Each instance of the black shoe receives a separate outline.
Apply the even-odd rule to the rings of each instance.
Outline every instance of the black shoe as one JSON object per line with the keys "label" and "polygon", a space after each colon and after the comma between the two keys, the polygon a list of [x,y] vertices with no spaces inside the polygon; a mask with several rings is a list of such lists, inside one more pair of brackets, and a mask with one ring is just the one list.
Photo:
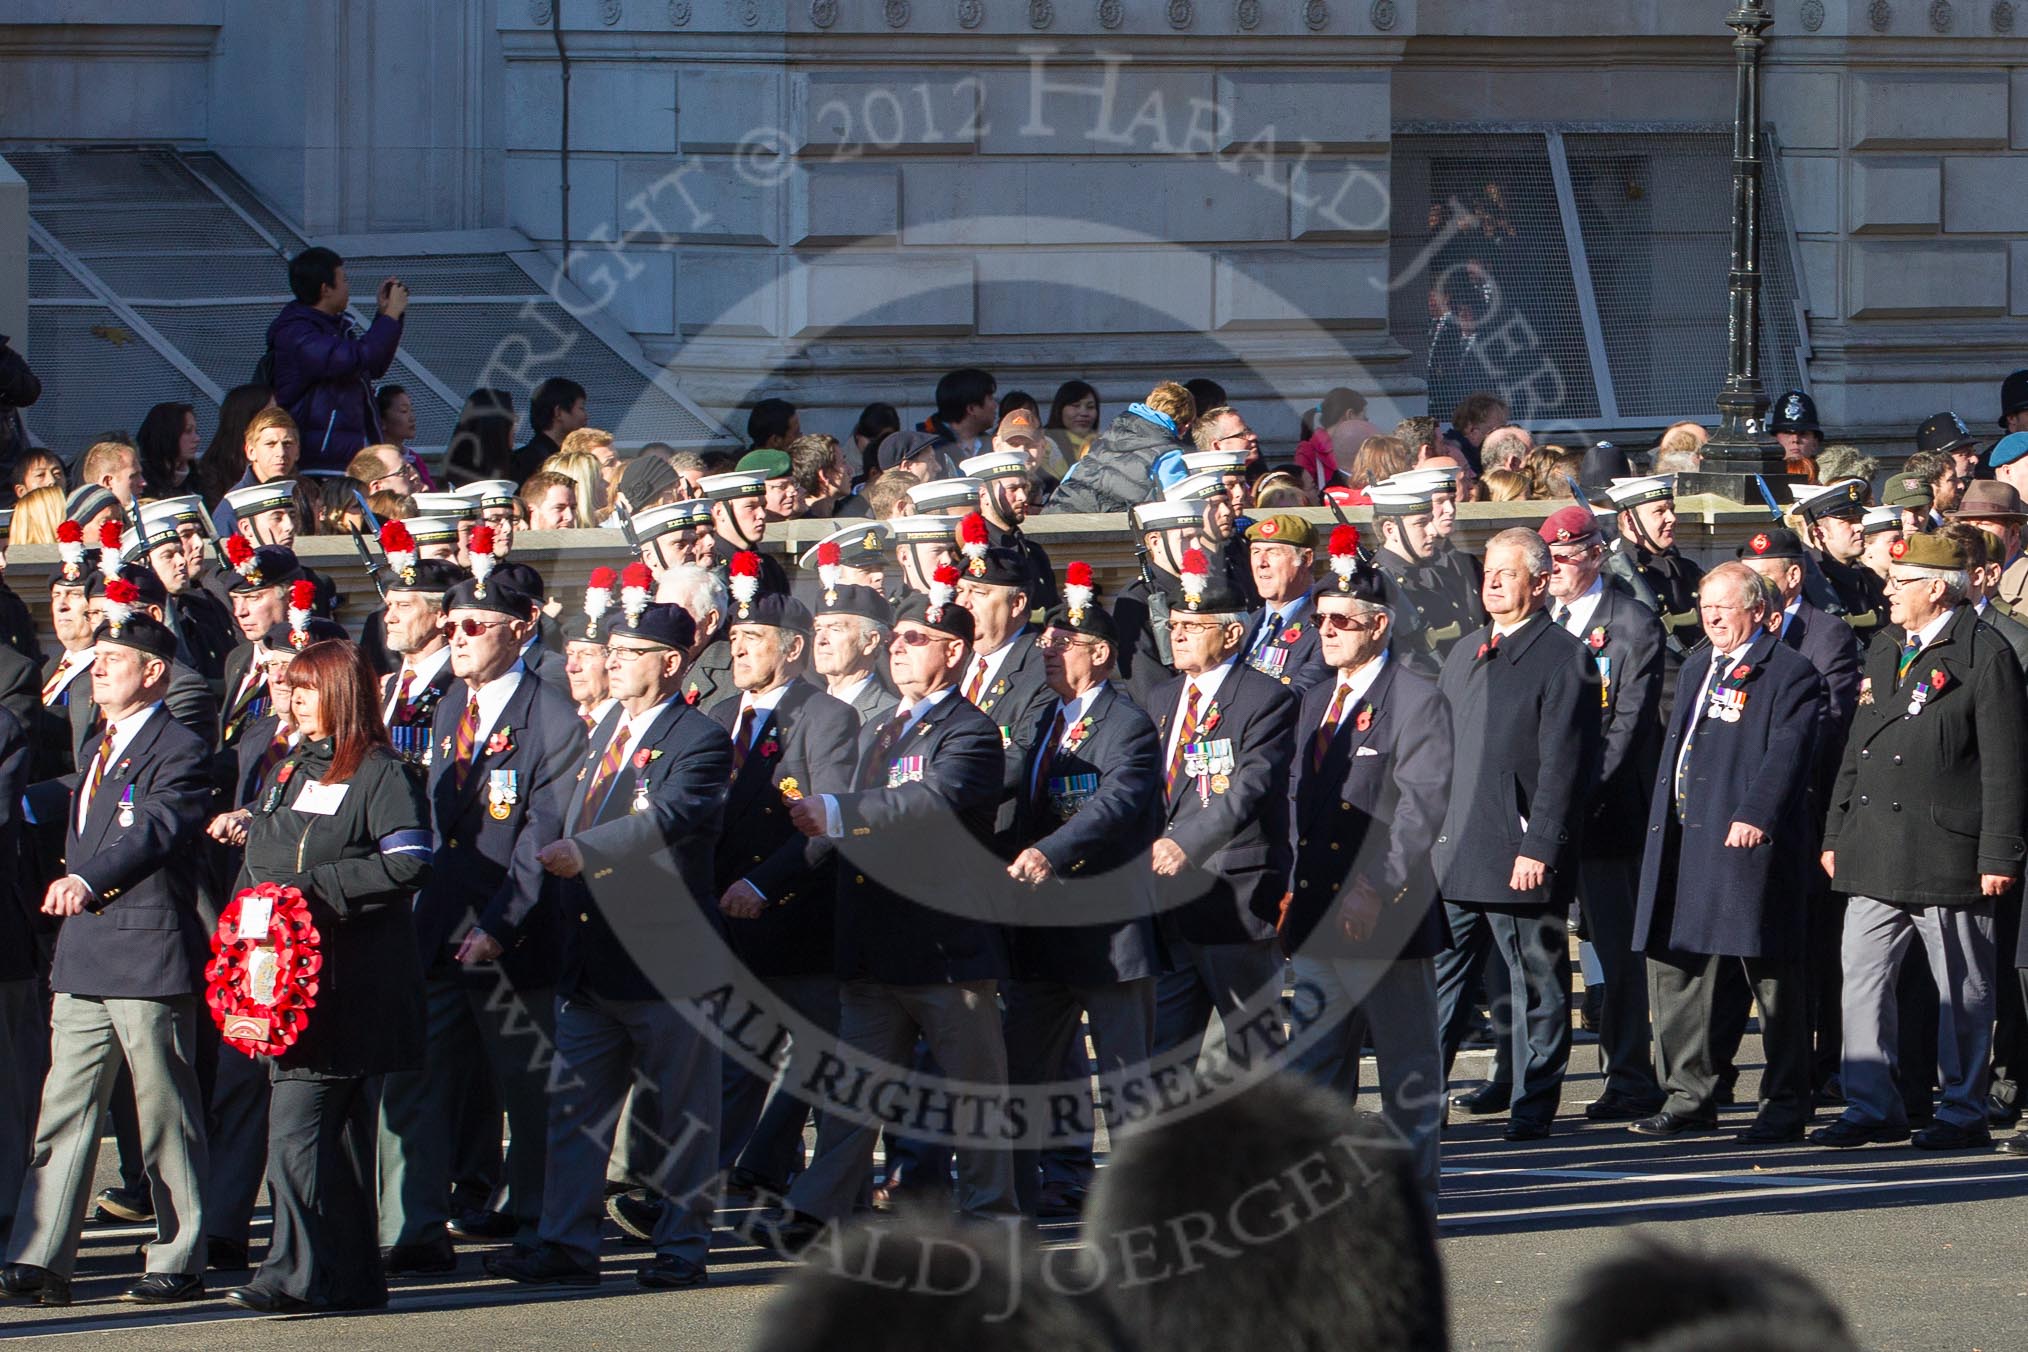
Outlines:
{"label": "black shoe", "polygon": [[653,1242],[655,1228],[662,1216],[665,1204],[661,1199],[631,1192],[614,1195],[606,1200],[606,1213],[624,1233],[635,1240],[648,1243]]}
{"label": "black shoe", "polygon": [[492,1210],[475,1210],[456,1215],[446,1225],[446,1231],[451,1237],[471,1242],[489,1242],[513,1239],[522,1230],[522,1223],[514,1217]]}
{"label": "black shoe", "polygon": [[1916,1148],[1927,1150],[1951,1150],[1989,1147],[1992,1142],[1990,1130],[1982,1124],[1962,1125],[1939,1120],[1913,1133],[1909,1143]]}
{"label": "black shoe", "polygon": [[1086,1202],[1085,1191],[1072,1186],[1060,1185],[1045,1185],[1040,1191],[1036,1214],[1037,1220],[1075,1220],[1081,1216]]}
{"label": "black shoe", "polygon": [[637,1284],[650,1289],[688,1289],[707,1285],[709,1280],[707,1270],[695,1264],[671,1255],[657,1255],[652,1261],[642,1266],[636,1273]]}
{"label": "black shoe", "polygon": [[487,1255],[482,1263],[488,1274],[529,1285],[551,1285],[581,1287],[596,1286],[601,1278],[597,1266],[584,1267],[553,1245],[545,1244],[533,1249],[518,1249]]}
{"label": "black shoe", "polygon": [[95,1219],[110,1223],[142,1223],[153,1219],[155,1215],[151,1191],[145,1185],[132,1190],[122,1187],[113,1187],[102,1190],[95,1198],[96,1210]]}
{"label": "black shoe", "polygon": [[1540,1140],[1551,1136],[1551,1123],[1544,1121],[1522,1120],[1510,1120],[1503,1132],[1504,1139],[1515,1142]]}
{"label": "black shoe", "polygon": [[206,1270],[227,1271],[247,1270],[251,1267],[248,1243],[217,1237],[207,1237],[206,1242]]}
{"label": "black shoe", "polygon": [[416,1274],[438,1274],[456,1271],[458,1261],[455,1249],[447,1235],[440,1235],[432,1239],[393,1245],[381,1251],[384,1273],[389,1276]]}
{"label": "black shoe", "polygon": [[1788,1125],[1757,1120],[1737,1138],[1744,1144],[1780,1144],[1800,1142],[1805,1139],[1806,1123],[1800,1122]]}
{"label": "black shoe", "polygon": [[1488,1082],[1476,1089],[1452,1098],[1452,1104],[1460,1110],[1473,1115],[1487,1115],[1504,1111],[1510,1107],[1511,1089],[1508,1085]]}
{"label": "black shoe", "polygon": [[1649,1117],[1660,1111],[1661,1100],[1641,1099],[1610,1091],[1584,1108],[1586,1118],[1593,1121],[1632,1121]]}
{"label": "black shoe", "polygon": [[745,1167],[735,1166],[729,1173],[722,1200],[728,1205],[738,1202],[751,1202],[761,1198],[779,1198],[786,1195],[788,1185],[770,1180]]}
{"label": "black shoe", "polygon": [[168,1304],[200,1299],[207,1294],[202,1276],[197,1274],[152,1273],[144,1276],[118,1297],[123,1302],[149,1305]]}
{"label": "black shoe", "polygon": [[1691,1133],[1711,1132],[1717,1127],[1715,1116],[1676,1113],[1665,1109],[1631,1124],[1628,1129],[1635,1134],[1652,1137],[1670,1137]]}
{"label": "black shoe", "polygon": [[2004,1154],[2028,1156],[2028,1131],[2021,1131],[1999,1143],[1999,1150]]}
{"label": "black shoe", "polygon": [[1719,1108],[1732,1106],[1736,1103],[1735,1083],[1722,1081],[1714,1092],[1712,1101],[1714,1108]]}
{"label": "black shoe", "polygon": [[56,1276],[39,1267],[25,1264],[10,1264],[0,1270],[0,1295],[16,1298],[36,1298],[40,1304],[48,1306],[67,1306],[71,1303],[68,1278]]}
{"label": "black shoe", "polygon": [[1883,1123],[1857,1123],[1841,1118],[1809,1133],[1807,1140],[1812,1144],[1834,1148],[1853,1148],[1869,1144],[1894,1144],[1910,1139],[1909,1126]]}
{"label": "black shoe", "polygon": [[752,1227],[750,1237],[757,1245],[772,1249],[778,1256],[792,1260],[799,1258],[827,1229],[826,1223],[813,1216],[785,1207],[767,1213]]}
{"label": "black shoe", "polygon": [[310,1303],[269,1288],[253,1285],[232,1288],[224,1293],[224,1299],[230,1304],[263,1314],[278,1315],[306,1312],[314,1308]]}

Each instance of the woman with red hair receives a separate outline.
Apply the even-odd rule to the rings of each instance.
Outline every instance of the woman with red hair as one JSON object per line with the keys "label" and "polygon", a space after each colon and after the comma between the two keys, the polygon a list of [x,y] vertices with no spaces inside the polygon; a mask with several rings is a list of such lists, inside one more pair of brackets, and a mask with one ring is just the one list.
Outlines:
{"label": "woman with red hair", "polygon": [[272,1061],[268,1180],[275,1222],[265,1260],[247,1286],[227,1292],[228,1301],[260,1311],[379,1308],[388,1298],[378,1247],[375,1202],[376,1112],[367,1088],[370,1078],[422,1065],[423,976],[410,917],[413,896],[428,874],[434,846],[421,784],[392,750],[381,720],[376,681],[353,643],[333,639],[309,643],[290,662],[291,716],[301,737],[294,752],[272,769],[241,819],[247,844],[239,888],[271,883],[301,890],[319,935],[322,964],[315,1000],[300,1038]]}

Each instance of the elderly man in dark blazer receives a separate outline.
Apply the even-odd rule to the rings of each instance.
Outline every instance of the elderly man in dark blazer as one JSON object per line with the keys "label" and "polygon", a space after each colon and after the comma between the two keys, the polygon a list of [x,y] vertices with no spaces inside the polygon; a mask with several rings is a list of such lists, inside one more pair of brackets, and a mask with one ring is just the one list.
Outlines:
{"label": "elderly man in dark blazer", "polygon": [[[531,1238],[542,1214],[543,1146],[549,1101],[541,1052],[551,1033],[562,928],[557,909],[545,903],[536,852],[558,837],[563,804],[586,739],[573,702],[528,671],[521,650],[533,632],[533,598],[498,580],[466,579],[449,589],[444,613],[452,629],[450,667],[456,679],[436,706],[427,783],[437,837],[435,868],[414,902],[414,920],[427,994],[427,1055],[423,1069],[388,1075],[383,1095],[381,1237],[393,1272],[446,1270],[454,1261],[449,1238]],[[453,1216],[450,1203],[462,1069],[482,1060],[512,1132],[503,1161],[504,1194],[483,1212]],[[499,1121],[489,1116],[480,1129],[493,1134]]]}
{"label": "elderly man in dark blazer", "polygon": [[1700,583],[1700,620],[1709,641],[1685,662],[1653,797],[1642,865],[1634,943],[1647,954],[1658,1063],[1670,1097],[1658,1112],[1630,1128],[1641,1135],[1665,1136],[1714,1128],[1720,1080],[1712,1044],[1713,998],[1721,970],[1739,964],[1760,1004],[1766,1065],[1757,1120],[1742,1139],[1757,1144],[1801,1140],[1811,1104],[1803,962],[1807,917],[1796,901],[1807,892],[1808,862],[1815,838],[1811,789],[1812,750],[1821,722],[1825,683],[1813,667],[1766,628],[1767,606],[1761,585],[1744,565],[1730,562],[1705,574]]}
{"label": "elderly man in dark blazer", "polygon": [[1334,579],[1314,598],[1321,653],[1333,679],[1306,692],[1297,724],[1298,752],[1294,785],[1295,881],[1280,936],[1302,998],[1322,1001],[1324,1012],[1293,1064],[1320,1082],[1356,1098],[1362,1045],[1368,1034],[1374,1041],[1383,1111],[1398,1138],[1411,1148],[1425,1198],[1435,1208],[1443,1098],[1433,958],[1447,940],[1429,857],[1446,809],[1453,752],[1450,718],[1434,682],[1395,659],[1390,650],[1393,627],[1382,577],[1375,568],[1358,563],[1341,528],[1333,555]]}
{"label": "elderly man in dark blazer", "polygon": [[1300,516],[1284,512],[1251,523],[1245,536],[1253,583],[1263,602],[1250,618],[1244,652],[1246,664],[1290,687],[1298,696],[1330,679],[1331,672],[1321,658],[1314,611],[1316,547],[1311,525]]}
{"label": "elderly man in dark blazer", "polygon": [[[974,617],[954,600],[955,578],[946,567],[925,594],[910,597],[899,609],[890,650],[891,670],[902,700],[893,719],[865,734],[853,792],[806,797],[791,807],[791,820],[806,836],[830,840],[838,850],[835,932],[840,992],[839,1058],[879,1075],[902,1081],[918,1034],[951,1080],[974,1086],[1004,1086],[1008,1069],[996,994],[1008,971],[1006,941],[992,915],[1003,893],[990,847],[1005,774],[1001,732],[958,688],[971,657]],[[801,1250],[828,1224],[846,1217],[866,1183],[879,1121],[864,1105],[826,1100],[816,1156],[791,1189],[773,1239],[783,1250]],[[978,1134],[969,1122],[954,1121],[961,1212],[984,1219],[1016,1213],[1011,1164],[998,1136]]]}
{"label": "elderly man in dark blazer", "polygon": [[635,1276],[650,1290],[703,1286],[718,1188],[719,1052],[712,1033],[700,1027],[711,1011],[710,991],[724,980],[711,863],[730,780],[731,745],[723,729],[682,697],[687,651],[695,643],[694,621],[680,605],[629,606],[607,635],[608,688],[617,702],[594,730],[562,807],[560,828],[537,853],[546,901],[564,917],[564,941],[555,1012],[555,1054],[539,1242],[487,1257],[488,1272],[530,1285],[596,1285],[607,1166],[619,1122],[634,1088],[631,1131],[656,1144],[655,1182],[665,1198],[649,1235],[656,1254]]}
{"label": "elderly man in dark blazer", "polygon": [[1601,763],[1578,863],[1578,895],[1588,937],[1604,978],[1598,1034],[1605,1081],[1601,1097],[1585,1108],[1590,1120],[1633,1120],[1653,1113],[1663,1100],[1652,1061],[1646,973],[1631,940],[1648,799],[1661,753],[1665,636],[1660,620],[1620,582],[1603,574],[1607,542],[1589,508],[1573,504],[1551,513],[1538,532],[1551,553],[1550,609],[1552,620],[1581,641],[1590,654],[1600,682]]}
{"label": "elderly man in dark blazer", "polygon": [[[1024,921],[1009,933],[1013,976],[1003,990],[1010,1084],[1030,1089],[1028,1123],[1060,1137],[1057,1113],[1033,1089],[1057,1079],[1087,1017],[1103,1081],[1115,1087],[1152,1049],[1155,975],[1160,964],[1154,929],[1154,880],[1144,860],[1161,827],[1160,746],[1152,720],[1111,680],[1117,631],[1075,564],[1061,603],[1050,612],[1040,641],[1055,701],[1029,732],[1008,875],[1019,892],[1008,911]],[[1015,1153],[1015,1187],[1024,1215],[1037,1215],[1044,1195],[1036,1151]],[[1088,1148],[1091,1119],[1082,1045],[1071,1058],[1077,1069],[1070,1145]],[[1091,924],[1064,924],[1071,916],[1103,916]]]}
{"label": "elderly man in dark blazer", "polygon": [[1163,829],[1149,854],[1157,883],[1167,967],[1157,984],[1156,1052],[1200,1045],[1216,1009],[1231,1047],[1251,1018],[1280,995],[1280,971],[1274,932],[1292,861],[1288,793],[1298,701],[1280,682],[1240,661],[1245,631],[1243,600],[1200,549],[1185,553],[1177,594],[1171,600],[1169,626],[1176,676],[1155,688],[1146,707],[1162,740],[1165,767]]}
{"label": "elderly man in dark blazer", "polygon": [[31,812],[67,821],[65,874],[48,885],[40,910],[63,920],[52,963],[51,1068],[44,1085],[30,1170],[23,1182],[0,1278],[0,1293],[66,1305],[99,1143],[100,1121],[122,1060],[132,1075],[158,1232],[146,1256],[147,1273],[123,1298],[143,1304],[185,1300],[202,1294],[205,1258],[202,1202],[207,1156],[195,1055],[205,937],[196,907],[197,869],[183,866],[211,800],[209,749],[164,708],[177,640],[164,624],[140,614],[122,614],[118,599],[94,634],[93,693],[105,724],[77,775],[31,788]]}
{"label": "elderly man in dark blazer", "polygon": [[1453,1060],[1472,1013],[1465,999],[1472,970],[1492,951],[1506,964],[1517,1007],[1512,1017],[1514,1087],[1506,1136],[1513,1141],[1545,1138],[1558,1105],[1570,1044],[1567,915],[1576,891],[1581,838],[1599,762],[1600,679],[1589,648],[1547,615],[1550,551],[1534,530],[1501,531],[1487,545],[1483,601],[1492,622],[1451,649],[1438,684],[1449,705],[1457,757],[1444,826],[1435,843],[1434,860],[1454,946],[1439,958],[1437,972],[1445,1062]]}
{"label": "elderly man in dark blazer", "polygon": [[[1028,622],[1033,582],[1028,557],[1015,549],[983,546],[969,539],[964,543],[955,600],[974,615],[976,642],[957,688],[1001,731],[1005,769],[1002,798],[995,819],[995,833],[1003,852],[1011,841],[1020,779],[1040,712],[1056,703]],[[984,539],[988,529],[983,518],[974,512],[961,520],[961,537]]]}
{"label": "elderly man in dark blazer", "polygon": [[790,808],[809,795],[847,792],[857,765],[860,722],[852,707],[824,693],[803,677],[813,618],[800,600],[765,593],[735,609],[729,632],[733,678],[741,697],[720,704],[711,715],[733,738],[733,767],[725,820],[713,866],[734,955],[774,996],[818,1030],[820,1036],[795,1038],[774,1084],[733,1060],[725,1064],[722,1165],[732,1170],[734,1187],[780,1193],[803,1164],[802,1134],[809,1104],[794,1091],[838,1030],[838,996],[832,939],[833,861],[790,824]]}
{"label": "elderly man in dark blazer", "polygon": [[1943,1091],[1933,1124],[1914,1133],[1913,1144],[1932,1150],[1986,1145],[1986,1086],[1994,1010],[1994,904],[2023,878],[2023,763],[2028,761],[2028,697],[2011,650],[1965,601],[1967,557],[1961,544],[1936,535],[1905,539],[1890,567],[1889,604],[1903,643],[1876,642],[1867,656],[1860,699],[1824,832],[1822,864],[1848,900],[1843,950],[1845,1114],[1810,1137],[1816,1144],[1845,1147],[1909,1138],[1910,1127],[1894,1077],[1895,973],[1911,941],[1919,937],[1939,993],[1938,1065]]}

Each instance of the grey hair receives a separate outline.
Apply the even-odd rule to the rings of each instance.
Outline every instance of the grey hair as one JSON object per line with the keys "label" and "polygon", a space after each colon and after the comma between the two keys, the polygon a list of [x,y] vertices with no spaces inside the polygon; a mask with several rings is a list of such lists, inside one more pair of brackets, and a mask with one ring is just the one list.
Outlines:
{"label": "grey hair", "polygon": [[681,605],[701,627],[708,612],[716,611],[722,617],[728,613],[730,597],[726,584],[712,571],[694,563],[684,563],[665,570],[656,593],[658,602]]}
{"label": "grey hair", "polygon": [[875,639],[884,644],[889,637],[890,627],[874,619],[864,616],[851,616],[857,623],[857,641],[863,644],[869,639]]}
{"label": "grey hair", "polygon": [[1970,589],[1970,579],[1967,571],[1960,569],[1941,569],[1904,565],[1908,572],[1929,580],[1941,580],[1945,585],[1944,605],[1951,606],[1962,604]]}
{"label": "grey hair", "polygon": [[1550,572],[1552,564],[1549,548],[1536,531],[1521,526],[1500,531],[1487,541],[1486,550],[1488,554],[1496,547],[1510,547],[1520,551],[1531,578],[1543,576]]}
{"label": "grey hair", "polygon": [[1706,573],[1698,585],[1700,596],[1715,583],[1732,585],[1734,598],[1749,606],[1757,604],[1766,609],[1770,607],[1768,587],[1773,586],[1756,571],[1744,563],[1735,560],[1719,564]]}
{"label": "grey hair", "polygon": [[1693,473],[1700,470],[1702,462],[1702,452],[1693,446],[1686,448],[1672,448],[1658,452],[1653,463],[1652,472],[1656,474]]}

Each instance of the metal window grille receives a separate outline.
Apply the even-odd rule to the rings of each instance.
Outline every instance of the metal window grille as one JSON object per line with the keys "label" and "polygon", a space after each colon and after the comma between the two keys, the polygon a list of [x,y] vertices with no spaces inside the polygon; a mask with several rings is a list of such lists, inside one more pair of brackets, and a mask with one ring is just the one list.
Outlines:
{"label": "metal window grille", "polygon": [[[1428,374],[1431,412],[1444,418],[1469,391],[1490,390],[1505,394],[1516,419],[1539,429],[1596,433],[1716,414],[1713,400],[1725,374],[1731,159],[1729,131],[1714,129],[1625,130],[1549,128],[1518,131],[1461,129],[1399,131],[1393,140],[1392,328]],[[1761,332],[1762,381],[1769,394],[1807,386],[1807,335],[1774,146],[1764,148]],[[1474,306],[1472,340],[1460,344],[1458,311]]]}
{"label": "metal window grille", "polygon": [[[105,432],[135,429],[152,403],[191,402],[209,422],[226,390],[249,379],[264,350],[266,330],[287,295],[286,263],[307,241],[214,155],[158,148],[95,147],[12,152],[6,157],[30,185],[30,355],[47,393],[26,415],[33,434],[62,453],[73,454]],[[622,442],[664,440],[680,446],[733,443],[737,439],[685,398],[671,392],[639,354],[619,351],[545,294],[544,283],[506,254],[355,257],[348,259],[356,319],[369,319],[379,278],[401,275],[416,292],[397,360],[385,379],[408,388],[417,419],[416,448],[432,452],[448,445],[466,394],[481,383],[511,384],[486,370],[489,357],[518,332],[530,352],[554,356],[536,364],[538,375],[566,374],[586,387],[593,408]],[[514,392],[525,416],[528,391]]]}

